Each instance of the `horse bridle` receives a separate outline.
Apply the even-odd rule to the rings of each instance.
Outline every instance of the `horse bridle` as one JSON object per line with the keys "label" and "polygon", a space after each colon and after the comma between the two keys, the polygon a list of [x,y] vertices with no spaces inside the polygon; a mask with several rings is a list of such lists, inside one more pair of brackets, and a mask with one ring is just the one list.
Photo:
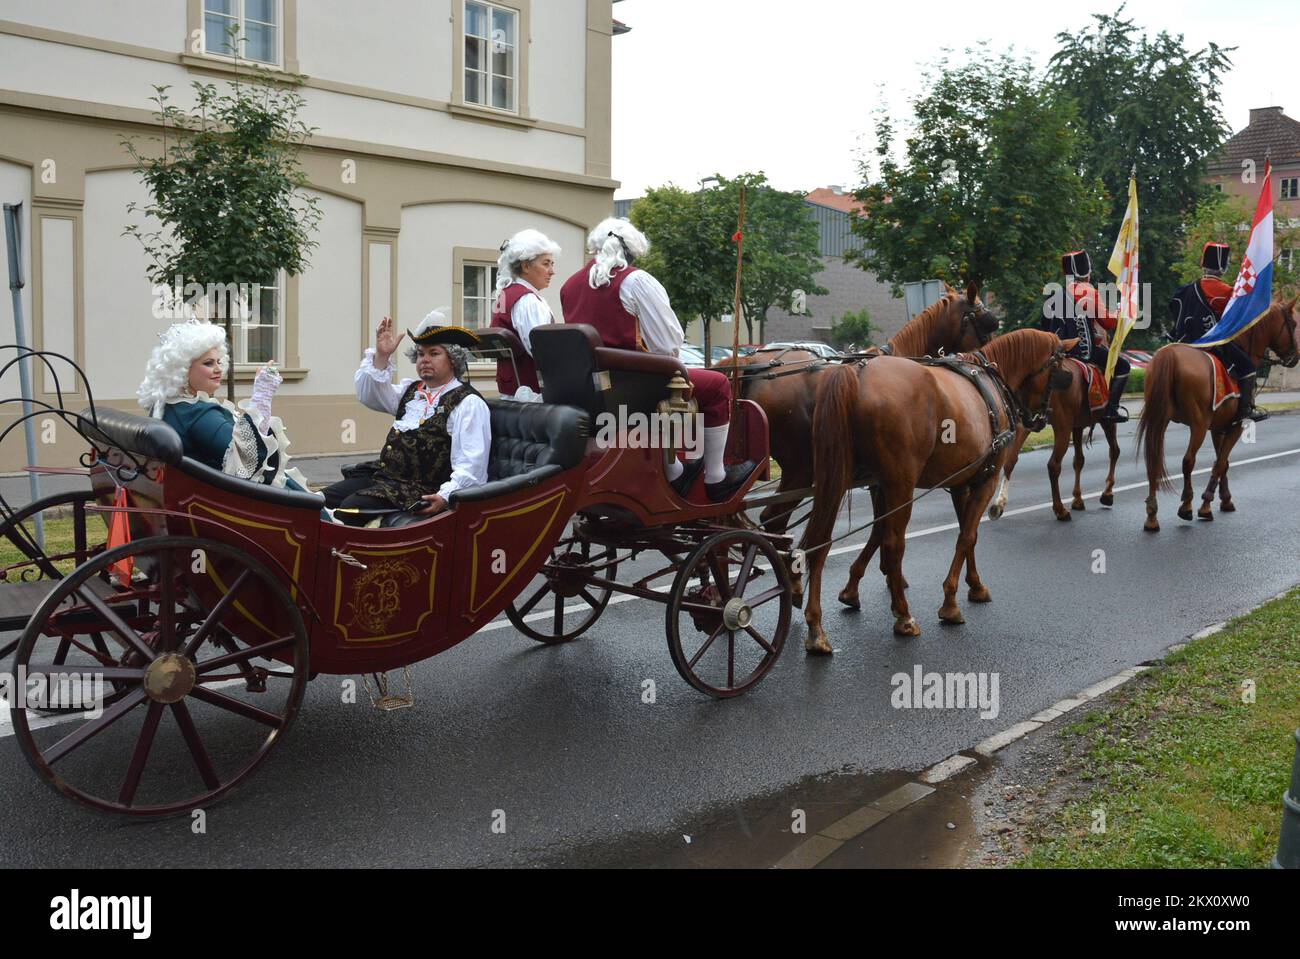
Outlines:
{"label": "horse bridle", "polygon": [[972,329],[981,349],[989,343],[993,338],[996,326],[986,334],[982,332],[976,318],[982,310],[972,305],[963,312],[960,332],[963,336],[968,325]]}
{"label": "horse bridle", "polygon": [[[1002,391],[1014,418],[1024,425],[1029,432],[1037,432],[1045,428],[1048,422],[1051,399],[1055,388],[1054,377],[1049,374],[1042,401],[1038,409],[1031,412],[1020,396],[1020,390],[1012,390],[1002,377],[996,365],[987,359],[983,353],[977,351],[975,355],[983,368],[992,374]],[[1059,370],[1067,357],[1064,351],[1059,346],[1047,360],[1024,379],[1024,383],[1028,383],[1042,373],[1049,370],[1053,373]]]}

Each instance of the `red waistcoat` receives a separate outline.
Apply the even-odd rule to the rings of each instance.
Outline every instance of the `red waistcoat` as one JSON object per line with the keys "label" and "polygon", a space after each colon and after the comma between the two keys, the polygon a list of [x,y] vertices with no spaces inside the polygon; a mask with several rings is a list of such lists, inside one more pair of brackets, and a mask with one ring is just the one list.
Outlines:
{"label": "red waistcoat", "polygon": [[[541,390],[534,361],[527,353],[516,357],[513,365],[505,358],[498,360],[496,379],[499,392],[504,396],[512,396],[522,384],[540,394]],[[516,333],[511,317],[514,306],[525,295],[535,295],[534,291],[520,283],[516,282],[507,287],[495,300],[490,327],[508,329]],[[516,366],[518,371],[517,380],[515,374]]]}
{"label": "red waistcoat", "polygon": [[1224,311],[1233,293],[1233,288],[1221,279],[1216,277],[1207,276],[1202,278],[1199,282],[1201,290],[1207,304],[1211,307],[1216,317],[1221,319]]}
{"label": "red waistcoat", "polygon": [[615,348],[644,351],[637,318],[624,307],[620,298],[620,288],[625,279],[637,271],[637,267],[628,267],[613,274],[608,285],[595,289],[591,288],[589,280],[590,261],[566,281],[561,289],[561,301],[565,323],[587,323],[597,330],[605,346]]}

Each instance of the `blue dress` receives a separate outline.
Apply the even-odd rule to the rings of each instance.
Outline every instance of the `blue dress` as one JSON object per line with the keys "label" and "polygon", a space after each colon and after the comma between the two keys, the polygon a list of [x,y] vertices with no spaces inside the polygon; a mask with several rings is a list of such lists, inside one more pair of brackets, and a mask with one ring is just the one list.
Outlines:
{"label": "blue dress", "polygon": [[[217,401],[202,398],[192,401],[168,402],[164,409],[162,419],[177,432],[181,439],[185,455],[214,469],[254,482],[272,486],[280,472],[281,453],[279,447],[285,443],[283,437],[277,437],[274,450],[269,449],[267,441],[246,413],[241,413],[237,425],[235,412]],[[302,492],[311,492],[294,477],[285,475],[282,480],[285,488]]]}

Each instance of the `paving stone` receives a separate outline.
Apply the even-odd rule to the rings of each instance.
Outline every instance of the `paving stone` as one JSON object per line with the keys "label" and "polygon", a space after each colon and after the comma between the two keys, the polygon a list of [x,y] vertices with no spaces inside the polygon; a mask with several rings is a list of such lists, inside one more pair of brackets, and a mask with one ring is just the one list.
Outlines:
{"label": "paving stone", "polygon": [[776,863],[773,868],[796,869],[811,869],[835,852],[844,844],[840,841],[820,835],[813,835],[806,840]]}
{"label": "paving stone", "polygon": [[919,783],[909,782],[869,804],[871,806],[890,813],[900,810],[935,791],[933,787]]}

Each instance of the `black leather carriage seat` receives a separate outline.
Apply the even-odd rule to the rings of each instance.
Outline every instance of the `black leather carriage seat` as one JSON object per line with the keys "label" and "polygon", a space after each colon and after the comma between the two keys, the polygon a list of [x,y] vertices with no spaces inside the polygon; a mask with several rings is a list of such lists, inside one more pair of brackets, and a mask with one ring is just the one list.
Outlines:
{"label": "black leather carriage seat", "polygon": [[112,446],[145,459],[157,461],[224,491],[272,505],[320,511],[324,499],[318,494],[268,486],[232,476],[183,455],[183,446],[179,436],[172,427],[160,420],[110,408],[87,408],[81,412],[81,432],[99,447]]}
{"label": "black leather carriage seat", "polygon": [[688,381],[687,369],[677,358],[637,351],[606,347],[594,327],[587,324],[558,324],[541,325],[532,331],[530,338],[545,403],[575,406],[595,417],[603,413],[616,414],[621,406],[628,412],[654,413],[661,401],[669,397],[669,383],[675,374]]}
{"label": "black leather carriage seat", "polygon": [[581,409],[570,406],[496,399],[487,401],[490,410],[492,435],[487,484],[451,494],[451,504],[489,499],[527,489],[579,464],[584,457],[590,426],[590,417]]}

